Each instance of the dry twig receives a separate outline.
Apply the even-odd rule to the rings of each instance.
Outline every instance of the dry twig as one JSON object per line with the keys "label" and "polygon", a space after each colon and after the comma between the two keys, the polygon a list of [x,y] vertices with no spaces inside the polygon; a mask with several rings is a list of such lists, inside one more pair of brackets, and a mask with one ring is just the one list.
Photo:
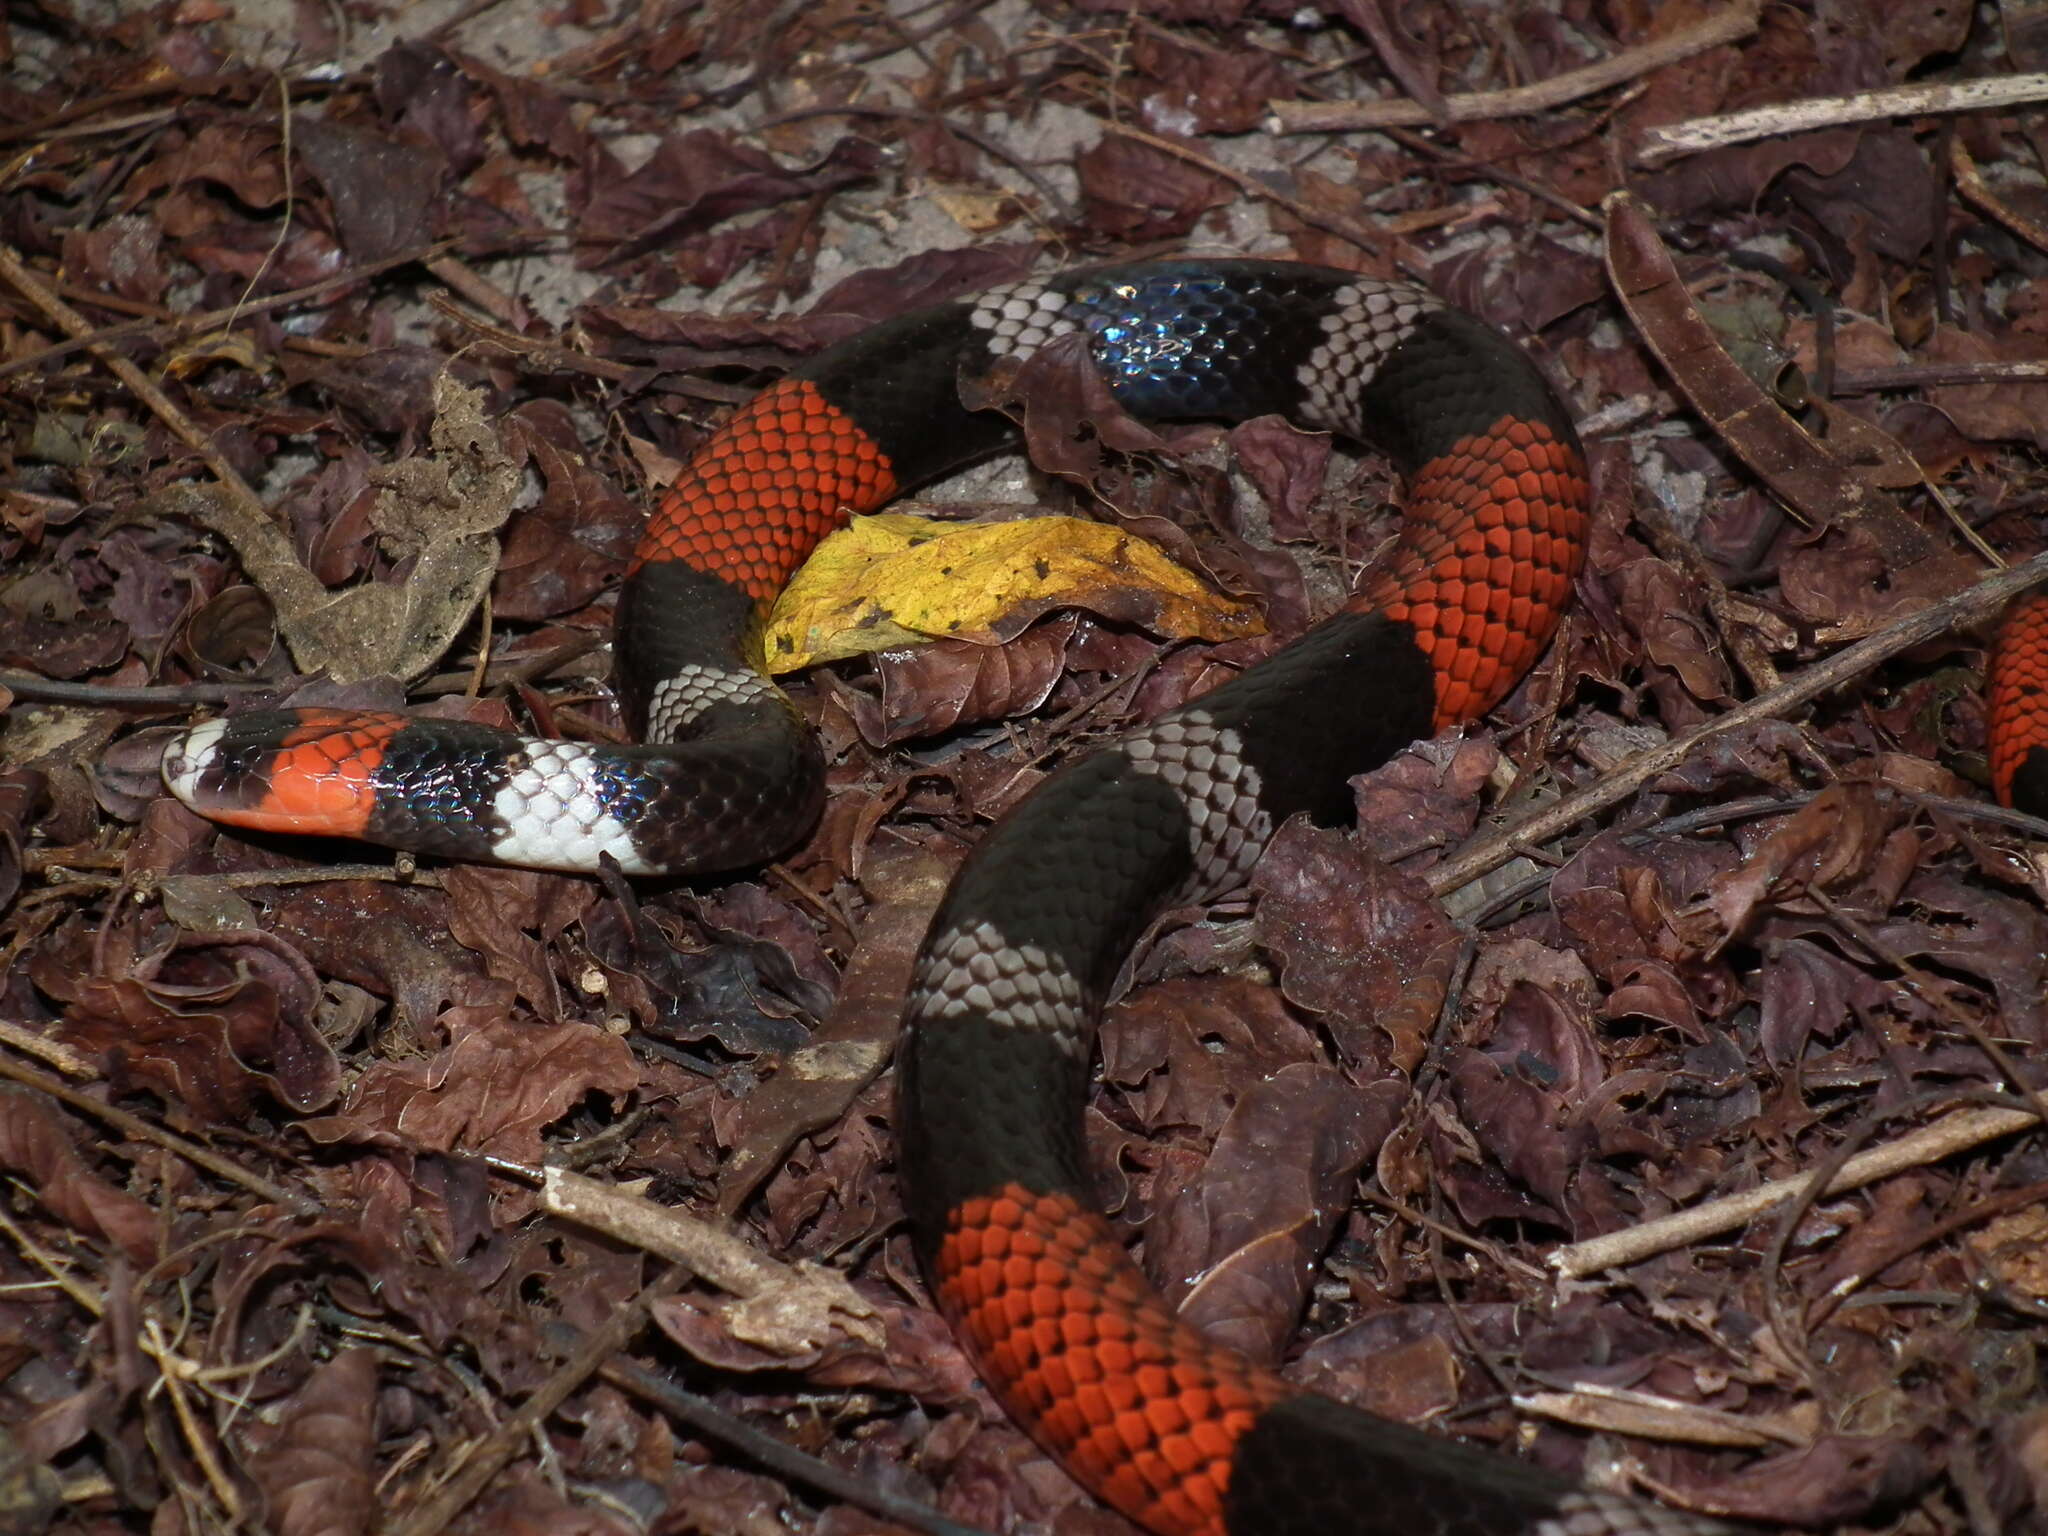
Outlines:
{"label": "dry twig", "polygon": [[1653,167],[1690,154],[1764,138],[1812,131],[1821,128],[1900,117],[2000,109],[2048,99],[2048,73],[1993,79],[1900,86],[1843,96],[1818,98],[1697,119],[1647,130],[1635,156],[1640,164]]}
{"label": "dry twig", "polygon": [[[1757,28],[1761,0],[1739,0],[1703,21],[1664,38],[1616,53],[1606,60],[1527,86],[1447,97],[1442,104],[1450,122],[1519,116],[1557,107],[1612,88],[1705,51],[1750,36]],[[1433,124],[1437,116],[1420,103],[1405,99],[1330,103],[1273,100],[1267,130],[1277,134],[1354,131]]]}
{"label": "dry twig", "polygon": [[[1650,1222],[1557,1249],[1548,1256],[1548,1263],[1562,1276],[1577,1277],[1624,1265],[1741,1227],[1759,1215],[1808,1193],[1814,1176],[1803,1174],[1781,1179]],[[2037,1124],[2039,1118],[2029,1111],[1997,1108],[1958,1110],[1925,1128],[1851,1158],[1822,1188],[1821,1195],[1831,1195],[1859,1188],[1907,1168],[1920,1167]]]}

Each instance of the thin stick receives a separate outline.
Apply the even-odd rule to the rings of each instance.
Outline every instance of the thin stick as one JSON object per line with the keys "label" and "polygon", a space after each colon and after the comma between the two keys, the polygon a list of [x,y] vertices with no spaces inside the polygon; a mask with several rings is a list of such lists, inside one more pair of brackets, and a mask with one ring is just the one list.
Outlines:
{"label": "thin stick", "polygon": [[[1526,86],[1446,97],[1443,104],[1451,121],[1467,121],[1518,116],[1557,107],[1612,88],[1712,48],[1745,38],[1757,30],[1760,0],[1741,0],[1681,32],[1617,53],[1599,62]],[[1274,100],[1265,127],[1274,134],[1338,132],[1430,125],[1436,115],[1419,103],[1404,98],[1377,101],[1320,103]]]}
{"label": "thin stick", "polygon": [[10,1218],[4,1208],[0,1208],[0,1233],[12,1239],[23,1255],[50,1276],[50,1283],[63,1292],[78,1306],[95,1318],[103,1317],[106,1310],[106,1299],[73,1277],[69,1269],[58,1257],[42,1247],[23,1229]]}
{"label": "thin stick", "polygon": [[85,342],[89,351],[157,415],[166,427],[204,460],[223,489],[252,519],[267,521],[267,513],[260,499],[212,442],[140,368],[117,352],[90,340],[95,328],[67,305],[22,262],[11,247],[0,244],[0,274],[50,320],[72,338]]}
{"label": "thin stick", "polygon": [[1509,171],[1477,156],[1469,155],[1421,134],[1391,127],[1386,135],[1407,148],[1443,162],[1476,172],[1482,177],[1545,202],[1567,217],[1597,232],[1605,230],[1605,222],[1601,216],[1545,184]]}
{"label": "thin stick", "polygon": [[454,1520],[494,1481],[559,1405],[602,1369],[644,1326],[652,1300],[674,1289],[686,1271],[679,1265],[664,1265],[634,1297],[581,1339],[572,1355],[517,1409],[480,1442],[473,1445],[455,1473],[398,1528],[395,1536],[435,1536]]}
{"label": "thin stick", "polygon": [[42,1060],[73,1077],[88,1081],[95,1080],[100,1076],[98,1068],[88,1057],[70,1047],[44,1037],[28,1027],[0,1018],[0,1043]]}
{"label": "thin stick", "polygon": [[[1744,1225],[1759,1215],[1807,1192],[1813,1176],[1801,1173],[1625,1230],[1556,1249],[1546,1261],[1563,1276],[1578,1277],[1637,1261]],[[1858,1154],[1846,1162],[1820,1193],[1831,1195],[1855,1189],[1905,1169],[1924,1166],[1987,1142],[2040,1124],[2038,1116],[2028,1111],[2001,1108],[1958,1111],[1893,1143]]]}
{"label": "thin stick", "polygon": [[179,1137],[131,1113],[95,1099],[38,1070],[0,1055],[0,1077],[7,1077],[105,1123],[129,1137],[162,1146],[187,1161],[223,1179],[239,1185],[296,1215],[309,1216],[319,1213],[318,1203],[275,1184],[200,1145]]}
{"label": "thin stick", "polygon": [[226,1514],[230,1528],[240,1524],[243,1512],[240,1494],[221,1461],[212,1435],[195,1413],[179,1373],[170,1363],[177,1358],[159,1320],[153,1316],[144,1319],[144,1327],[136,1342],[139,1348],[158,1362],[161,1382],[177,1423],[214,1496]]}
{"label": "thin stick", "polygon": [[742,1453],[772,1473],[927,1536],[986,1536],[986,1532],[945,1518],[929,1506],[885,1486],[880,1479],[857,1476],[796,1449],[632,1360],[612,1359],[598,1372],[602,1379],[645,1400],[706,1439],[714,1440]]}
{"label": "thin stick", "polygon": [[[362,264],[295,289],[188,316],[158,316],[95,329],[57,345],[0,363],[0,377],[43,367],[76,350],[144,334],[164,339],[207,332],[257,314],[289,306],[317,297],[328,290],[356,283],[393,268],[427,260],[454,247],[458,242],[451,238]],[[123,307],[111,300],[110,307]]]}
{"label": "thin stick", "polygon": [[[1317,209],[1288,195],[1250,175],[1234,169],[1186,145],[1110,119],[1098,119],[1101,128],[1198,167],[1208,173],[1229,182],[1251,196],[1262,198],[1283,208],[1306,225],[1336,235],[1375,255],[1384,253],[1388,236],[1364,224]],[[1410,263],[1401,263],[1412,275],[1421,276]]]}
{"label": "thin stick", "polygon": [[1525,844],[1545,845],[1580,821],[1619,802],[1656,775],[1678,766],[1701,744],[1719,734],[1790,713],[1901,652],[1991,614],[2024,591],[2048,578],[2048,553],[1996,574],[1892,623],[1769,690],[1657,748],[1637,754],[1597,780],[1497,834],[1475,843],[1431,871],[1428,884],[1439,897],[1509,862]]}
{"label": "thin stick", "polygon": [[1834,393],[1839,396],[1929,387],[1982,385],[2012,382],[2048,382],[2048,361],[2005,361],[1908,364],[1869,370],[1842,370],[1836,375]]}
{"label": "thin stick", "polygon": [[1655,166],[1682,156],[1764,138],[1888,118],[1992,110],[2048,99],[2048,73],[1958,82],[1900,86],[1841,96],[1817,98],[1708,117],[1646,130],[1634,156],[1641,165]]}

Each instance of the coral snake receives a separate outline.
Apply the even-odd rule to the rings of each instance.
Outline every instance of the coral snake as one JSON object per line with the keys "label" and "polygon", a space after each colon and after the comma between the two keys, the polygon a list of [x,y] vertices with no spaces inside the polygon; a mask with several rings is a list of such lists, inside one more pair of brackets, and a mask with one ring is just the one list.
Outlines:
{"label": "coral snake", "polygon": [[[165,754],[166,783],[194,811],[240,827],[340,835],[465,859],[591,871],[606,854],[628,873],[701,873],[767,860],[807,833],[824,799],[821,751],[793,705],[755,668],[765,607],[819,540],[847,519],[1011,439],[1006,420],[962,407],[959,382],[1078,331],[1121,406],[1141,418],[1240,418],[1271,411],[1376,445],[1407,478],[1404,532],[1348,603],[1288,648],[1049,778],[992,830],[954,881],[921,947],[906,1011],[898,1116],[906,1205],[937,1298],[1006,1410],[1094,1494],[1150,1530],[1175,1536],[1361,1532],[1489,1536],[1694,1536],[1723,1528],[1311,1396],[1193,1332],[1158,1301],[1091,1198],[1079,1137],[1095,1014],[1153,912],[1233,891],[1286,818],[1347,819],[1351,779],[1418,738],[1477,717],[1501,699],[1549,643],[1582,562],[1590,489],[1571,415],[1520,349],[1425,291],[1323,268],[1262,261],[1186,260],[1099,268],[1010,286],[914,312],[861,333],[766,388],[704,442],[649,522],[621,592],[616,646],[621,688],[646,745],[613,747],[524,738],[450,721],[306,710],[238,715],[191,729]],[[1993,761],[1999,791],[2048,784],[2048,729],[2016,705],[2048,684],[2048,642],[2018,629],[2001,649],[1993,699],[2015,720]]]}

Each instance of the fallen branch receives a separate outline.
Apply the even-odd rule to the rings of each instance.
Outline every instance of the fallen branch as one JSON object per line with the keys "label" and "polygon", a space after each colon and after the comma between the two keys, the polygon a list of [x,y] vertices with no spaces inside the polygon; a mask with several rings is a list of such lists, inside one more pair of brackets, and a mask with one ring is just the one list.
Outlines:
{"label": "fallen branch", "polygon": [[1900,117],[1992,110],[2048,99],[2048,73],[1959,82],[1900,86],[1835,97],[1817,98],[1696,119],[1646,130],[1635,152],[1637,163],[1652,167],[1692,154],[1764,138],[1805,132],[1828,127]]}
{"label": "fallen branch", "polygon": [[[1561,106],[1615,87],[1713,48],[1745,38],[1757,30],[1760,0],[1740,0],[1707,19],[1671,35],[1618,53],[1598,62],[1527,86],[1445,97],[1442,104],[1447,120],[1457,122],[1520,116]],[[1436,124],[1438,115],[1417,101],[1404,98],[1363,102],[1307,102],[1276,99],[1264,127],[1273,134],[1341,132]]]}
{"label": "fallen branch", "polygon": [[[1762,1213],[1806,1194],[1813,1177],[1802,1173],[1630,1228],[1554,1250],[1546,1262],[1563,1276],[1578,1277],[1630,1263],[1744,1226]],[[2003,1108],[1956,1111],[1924,1129],[1849,1159],[1820,1192],[1830,1196],[1858,1188],[1905,1169],[1923,1166],[2039,1123],[2035,1113]]]}

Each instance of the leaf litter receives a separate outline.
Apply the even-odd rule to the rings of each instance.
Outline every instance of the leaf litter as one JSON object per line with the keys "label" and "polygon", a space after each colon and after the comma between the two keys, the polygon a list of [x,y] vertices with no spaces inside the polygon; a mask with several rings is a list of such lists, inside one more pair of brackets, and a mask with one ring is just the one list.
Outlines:
{"label": "leaf litter", "polygon": [[[2037,68],[2020,6],[1749,7],[1733,41],[1636,71],[1623,88],[1427,130],[1270,135],[1271,108],[1420,97],[1429,113],[1683,39],[1736,5],[1409,7],[1392,33],[1350,7],[1243,4],[551,8],[510,0],[426,19],[395,7],[265,7],[288,66],[252,67],[254,6],[28,7],[4,22],[0,660],[9,668],[0,776],[0,1168],[0,1529],[616,1532],[1043,1525],[1074,1535],[1116,1527],[999,1416],[923,1297],[894,1181],[888,1048],[905,965],[938,892],[977,831],[1062,760],[1226,677],[1325,612],[1391,528],[1385,466],[1277,423],[1150,430],[1119,418],[1073,357],[1048,355],[994,385],[1029,451],[930,493],[970,537],[1014,526],[1017,497],[1158,546],[1272,631],[1169,635],[1143,586],[977,616],[989,640],[830,662],[795,684],[830,756],[832,801],[815,836],[766,871],[669,889],[407,863],[205,827],[153,791],[164,734],[223,704],[397,703],[608,740],[620,732],[600,653],[639,509],[728,406],[777,371],[881,318],[1066,260],[1227,249],[1414,276],[1532,343],[1588,419],[1601,490],[1589,569],[1554,655],[1468,740],[1424,744],[1358,785],[1359,832],[1288,828],[1238,903],[1162,918],[1110,1015],[1087,1130],[1107,1199],[1169,1296],[1308,1386],[1684,1504],[1798,1529],[2020,1531],[2048,1508],[2039,1134],[2021,1130],[2040,1074],[2048,860],[1983,798],[1982,630],[1951,628],[1636,781],[1627,764],[1972,580],[1983,544],[2016,562],[2041,549],[2042,138],[2027,112],[1871,119],[1638,165],[1646,132],[1732,108]],[[1578,1280],[1553,1257],[1781,1186],[1797,1195]],[[1959,1114],[2006,1127],[1830,1193],[1817,1180]],[[1475,881],[1460,850],[1603,783],[1623,788],[1563,832],[1512,841]],[[751,1428],[814,1464],[730,1449]]]}

